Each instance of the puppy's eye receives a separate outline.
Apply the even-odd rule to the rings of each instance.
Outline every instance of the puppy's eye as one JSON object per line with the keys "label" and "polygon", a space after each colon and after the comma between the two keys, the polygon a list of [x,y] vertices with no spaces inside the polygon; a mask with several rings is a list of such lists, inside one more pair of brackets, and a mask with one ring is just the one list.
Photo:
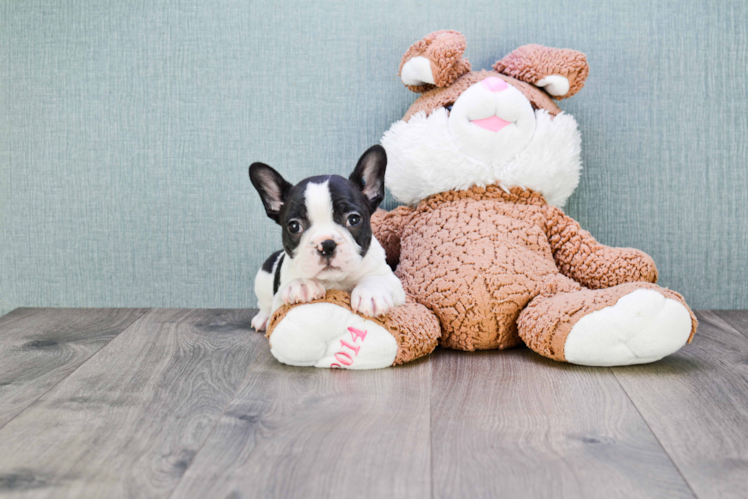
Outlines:
{"label": "puppy's eye", "polygon": [[347,221],[347,225],[350,227],[354,227],[360,225],[362,218],[357,214],[352,214],[348,216]]}
{"label": "puppy's eye", "polygon": [[449,104],[445,106],[444,106],[447,111],[450,112],[452,111],[453,105],[454,104]]}
{"label": "puppy's eye", "polygon": [[288,228],[289,232],[293,234],[297,234],[301,232],[303,229],[302,225],[297,221],[293,220],[288,223]]}

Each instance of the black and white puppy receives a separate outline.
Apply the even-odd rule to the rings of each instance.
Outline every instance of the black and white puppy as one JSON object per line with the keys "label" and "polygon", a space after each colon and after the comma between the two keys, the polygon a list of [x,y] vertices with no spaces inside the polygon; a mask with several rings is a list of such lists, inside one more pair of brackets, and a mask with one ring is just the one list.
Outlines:
{"label": "black and white puppy", "polygon": [[255,290],[260,311],[252,320],[252,325],[257,331],[265,330],[272,312],[283,304],[305,303],[324,296],[327,289],[351,291],[351,302],[353,310],[372,317],[384,314],[391,308],[405,303],[405,296],[401,283],[387,264],[384,250],[372,234],[370,218],[384,198],[384,179],[387,161],[385,149],[376,144],[363,154],[349,179],[336,175],[317,176],[308,178],[292,186],[274,169],[262,163],[253,163],[248,170],[252,183],[259,193],[268,216],[282,227],[283,249],[272,254],[263,265],[255,278]]}

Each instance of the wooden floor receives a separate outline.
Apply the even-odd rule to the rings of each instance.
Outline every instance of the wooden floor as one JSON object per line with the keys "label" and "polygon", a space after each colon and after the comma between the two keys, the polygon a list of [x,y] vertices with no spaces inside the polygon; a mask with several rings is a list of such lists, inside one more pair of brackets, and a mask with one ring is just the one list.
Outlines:
{"label": "wooden floor", "polygon": [[671,357],[651,365],[611,369],[578,367],[545,360],[526,349],[472,353],[438,350],[428,358],[398,368],[361,372],[293,368],[277,363],[270,355],[266,339],[249,328],[253,310],[18,309],[0,319],[0,497],[691,497],[748,497],[748,311],[699,312],[700,329],[694,342]]}

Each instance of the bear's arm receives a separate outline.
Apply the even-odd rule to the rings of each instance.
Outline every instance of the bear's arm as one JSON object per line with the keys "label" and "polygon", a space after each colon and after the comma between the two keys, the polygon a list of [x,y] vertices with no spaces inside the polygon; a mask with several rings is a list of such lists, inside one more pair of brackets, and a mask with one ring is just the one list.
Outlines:
{"label": "bear's arm", "polygon": [[412,208],[405,206],[400,206],[389,212],[382,209],[377,210],[371,217],[371,222],[373,234],[385,250],[387,258],[387,262],[393,269],[397,266],[400,256],[400,242],[403,230],[406,225],[411,219],[415,212]]}
{"label": "bear's arm", "polygon": [[588,288],[595,289],[606,288],[629,282],[644,282],[657,283],[658,274],[654,261],[649,255],[637,249],[608,247],[597,242],[590,233],[580,227],[579,223],[567,216],[559,208],[548,206],[546,210],[546,232],[556,264],[563,274]]}

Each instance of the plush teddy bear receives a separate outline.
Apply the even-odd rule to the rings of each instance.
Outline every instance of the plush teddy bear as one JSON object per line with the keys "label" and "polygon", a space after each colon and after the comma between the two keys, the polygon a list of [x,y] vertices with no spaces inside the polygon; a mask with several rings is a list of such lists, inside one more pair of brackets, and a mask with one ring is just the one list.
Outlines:
{"label": "plush teddy bear", "polygon": [[379,211],[373,218],[374,232],[403,285],[409,301],[382,318],[367,318],[351,312],[348,293],[330,290],[325,298],[310,303],[280,308],[271,319],[268,334],[274,356],[288,364],[346,368],[376,368],[402,363],[430,353],[436,345],[459,350],[504,349],[523,343],[542,356],[583,365],[612,366],[653,362],[676,351],[693,337],[698,322],[680,294],[655,285],[658,274],[653,260],[641,250],[603,246],[560,209],[577,185],[581,168],[580,151],[581,139],[574,117],[561,112],[554,101],[570,97],[581,89],[589,72],[585,56],[578,51],[533,45],[520,47],[493,65],[493,71],[471,71],[470,63],[462,57],[466,44],[463,35],[453,31],[438,31],[413,44],[400,63],[400,78],[409,89],[421,94],[402,119],[391,126],[381,141],[389,157],[385,183],[394,197],[405,205],[389,212]]}

